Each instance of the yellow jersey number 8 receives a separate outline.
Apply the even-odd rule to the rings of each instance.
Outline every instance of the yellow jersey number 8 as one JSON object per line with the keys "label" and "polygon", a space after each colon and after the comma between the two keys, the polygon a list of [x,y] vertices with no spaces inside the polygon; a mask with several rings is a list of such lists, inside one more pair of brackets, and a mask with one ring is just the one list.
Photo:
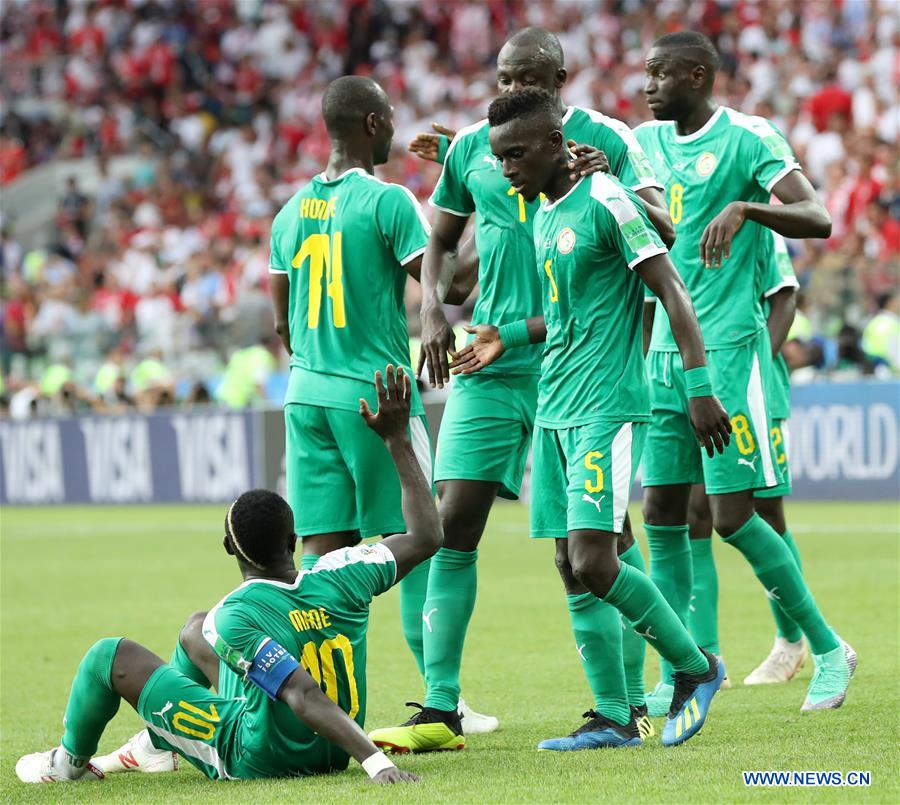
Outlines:
{"label": "yellow jersey number 8", "polygon": [[291,264],[296,269],[300,269],[306,260],[309,260],[309,271],[308,329],[318,328],[321,312],[323,279],[326,285],[328,297],[332,300],[332,320],[334,328],[342,328],[346,326],[342,273],[342,232],[337,232],[330,236],[326,233],[310,235],[302,243]]}
{"label": "yellow jersey number 8", "polygon": [[683,214],[683,201],[684,187],[679,183],[674,183],[670,189],[670,195],[669,212],[672,223],[677,225],[681,221]]}

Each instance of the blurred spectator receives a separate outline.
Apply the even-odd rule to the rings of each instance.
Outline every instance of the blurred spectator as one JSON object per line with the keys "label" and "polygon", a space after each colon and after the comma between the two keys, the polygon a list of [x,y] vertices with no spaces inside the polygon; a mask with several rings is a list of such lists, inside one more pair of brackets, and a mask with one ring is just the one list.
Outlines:
{"label": "blurred spectator", "polygon": [[900,368],[900,294],[896,290],[880,297],[878,301],[878,312],[865,327],[862,338],[862,347],[866,354],[878,364],[879,363],[894,371]]}

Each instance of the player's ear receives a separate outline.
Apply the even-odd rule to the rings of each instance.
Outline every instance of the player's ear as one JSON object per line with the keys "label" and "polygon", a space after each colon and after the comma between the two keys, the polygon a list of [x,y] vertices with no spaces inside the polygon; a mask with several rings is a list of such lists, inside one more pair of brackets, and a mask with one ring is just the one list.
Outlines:
{"label": "player's ear", "polygon": [[547,143],[552,154],[558,154],[565,144],[565,140],[562,132],[558,130],[554,130],[550,134]]}
{"label": "player's ear", "polygon": [[566,68],[561,68],[556,71],[554,78],[554,82],[556,89],[559,89],[566,83],[568,74]]}
{"label": "player's ear", "polygon": [[292,555],[295,553],[296,549],[297,538],[296,533],[292,532],[288,538],[287,543],[287,549],[289,554]]}
{"label": "player's ear", "polygon": [[227,554],[233,556],[235,555],[227,535],[223,537],[223,546]]}
{"label": "player's ear", "polygon": [[691,83],[693,88],[698,89],[706,85],[708,78],[708,73],[706,67],[702,65],[695,65],[691,72]]}
{"label": "player's ear", "polygon": [[374,112],[370,112],[365,119],[365,127],[366,131],[369,136],[373,136],[376,132],[377,126],[377,114]]}

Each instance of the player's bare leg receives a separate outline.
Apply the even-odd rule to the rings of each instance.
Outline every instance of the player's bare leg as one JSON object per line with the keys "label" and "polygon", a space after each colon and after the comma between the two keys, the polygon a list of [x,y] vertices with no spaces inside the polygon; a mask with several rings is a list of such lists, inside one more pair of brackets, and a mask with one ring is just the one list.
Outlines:
{"label": "player's bare leg", "polygon": [[[703,484],[694,484],[691,489],[688,513],[688,524],[692,562],[693,580],[688,617],[688,627],[694,639],[701,648],[721,658],[718,629],[718,578],[712,548],[712,516]],[[722,690],[731,688],[730,680],[726,675],[721,686]]]}
{"label": "player's bare leg", "polygon": [[400,726],[374,730],[370,735],[375,744],[396,752],[421,752],[464,748],[464,735],[492,732],[500,725],[496,718],[475,713],[461,700],[459,676],[465,636],[475,603],[477,584],[477,549],[484,532],[489,514],[501,485],[495,482],[454,479],[439,482],[440,512],[444,536],[443,546],[432,559],[425,602],[420,614],[424,649],[425,703],[413,717]]}
{"label": "player's bare leg", "polygon": [[[576,579],[597,597],[615,607],[625,619],[634,624],[637,633],[647,640],[672,663],[676,673],[673,697],[663,735],[663,745],[670,746],[684,742],[698,732],[705,721],[712,698],[720,685],[724,669],[713,656],[703,652],[696,646],[685,628],[652,581],[641,571],[619,561],[616,550],[617,536],[611,532],[592,530],[569,531],[568,540],[569,562]],[[637,724],[632,720],[631,730],[637,734]]]}
{"label": "player's bare leg", "polygon": [[[647,487],[644,491],[643,516],[648,544],[650,563],[650,577],[683,624],[687,625],[692,587],[692,562],[688,522],[688,515],[691,487],[686,484]],[[662,657],[660,663],[660,681],[646,696],[646,702],[650,716],[662,716],[668,712],[674,690],[673,669]]]}
{"label": "player's bare leg", "polygon": [[59,746],[47,751],[23,756],[16,764],[16,773],[20,780],[31,783],[50,782],[69,782],[103,779],[104,774],[90,759],[108,722],[116,715],[122,698],[136,710],[141,692],[156,669],[165,664],[163,660],[142,646],[127,639],[106,638],[95,643],[82,659],[71,688],[65,719],[65,732]]}
{"label": "player's bare leg", "polygon": [[[744,684],[751,685],[786,683],[804,666],[808,653],[806,642],[798,625],[784,612],[776,601],[770,598],[769,602],[776,625],[776,635],[772,650],[763,662],[744,679]],[[770,498],[754,497],[754,506],[757,513],[781,536],[802,573],[799,554],[786,523],[783,497]]]}
{"label": "player's bare leg", "polygon": [[714,526],[726,542],[739,550],[748,560],[770,599],[775,600],[786,614],[801,627],[814,657],[817,666],[801,710],[833,709],[843,703],[852,673],[856,665],[856,654],[827,624],[805,582],[793,556],[781,537],[755,512],[752,491],[709,496]]}

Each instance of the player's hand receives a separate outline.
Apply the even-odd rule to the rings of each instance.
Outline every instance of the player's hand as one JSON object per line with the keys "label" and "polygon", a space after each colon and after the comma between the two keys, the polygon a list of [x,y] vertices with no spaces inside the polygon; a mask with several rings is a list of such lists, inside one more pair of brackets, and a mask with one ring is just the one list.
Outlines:
{"label": "player's hand", "polygon": [[497,360],[505,352],[505,347],[500,337],[498,327],[491,325],[464,326],[465,331],[475,335],[475,339],[461,350],[450,365],[450,369],[453,374],[471,374],[479,371]]}
{"label": "player's hand", "polygon": [[579,145],[573,140],[567,140],[568,151],[576,158],[567,162],[567,167],[571,172],[569,178],[573,180],[598,172],[610,173],[610,165],[604,152],[589,145]]}
{"label": "player's hand", "polygon": [[731,202],[708,224],[701,238],[700,247],[701,260],[705,268],[721,267],[723,261],[729,258],[732,240],[743,224],[746,219],[746,208],[743,202]]}
{"label": "player's hand", "polygon": [[432,388],[442,388],[450,379],[450,371],[447,358],[448,352],[455,359],[457,355],[455,348],[455,336],[451,327],[440,307],[434,307],[427,311],[423,311],[421,321],[422,325],[421,348],[416,374],[420,376],[423,368],[427,363],[430,384]]}
{"label": "player's hand", "polygon": [[435,122],[431,124],[435,134],[427,133],[419,133],[409,144],[407,149],[422,159],[429,161],[438,162],[440,135],[447,136],[451,142],[456,137],[456,132]]}
{"label": "player's hand", "polygon": [[411,772],[401,770],[395,767],[381,770],[374,778],[372,778],[367,782],[377,785],[388,785],[402,783],[415,783],[420,781],[419,776]]}
{"label": "player's hand", "polygon": [[701,448],[705,449],[709,457],[713,457],[714,451],[721,454],[729,444],[732,427],[727,413],[716,396],[712,396],[689,398],[689,416],[697,438]]}
{"label": "player's hand", "polygon": [[368,426],[378,434],[385,441],[406,435],[409,420],[411,403],[411,381],[400,366],[395,371],[393,365],[389,364],[385,371],[386,385],[379,370],[374,374],[378,405],[377,413],[372,412],[365,399],[360,399],[359,412]]}

